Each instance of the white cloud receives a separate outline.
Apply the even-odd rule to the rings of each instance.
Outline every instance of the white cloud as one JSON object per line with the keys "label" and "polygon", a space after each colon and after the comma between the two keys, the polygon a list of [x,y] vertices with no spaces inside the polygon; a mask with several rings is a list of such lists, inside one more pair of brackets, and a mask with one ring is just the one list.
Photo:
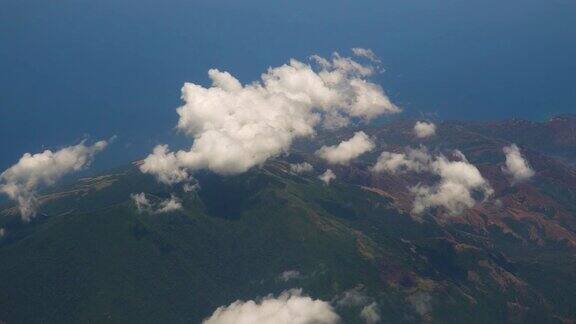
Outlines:
{"label": "white cloud", "polygon": [[321,300],[315,300],[310,297],[302,295],[302,289],[292,289],[282,293],[276,298],[271,295],[255,301],[237,301],[227,306],[220,307],[208,318],[203,321],[204,324],[313,324],[332,324],[340,322],[340,317],[335,312],[329,303]]}
{"label": "white cloud", "polygon": [[306,173],[312,172],[314,170],[312,165],[310,163],[304,162],[303,163],[291,164],[290,165],[290,169],[292,172],[297,174]]}
{"label": "white cloud", "polygon": [[0,192],[5,194],[17,203],[22,219],[28,221],[35,216],[37,208],[36,192],[40,186],[47,186],[52,185],[65,175],[82,169],[90,164],[95,154],[105,149],[107,145],[107,141],[100,141],[91,146],[86,146],[83,141],[79,144],[74,146],[70,146],[54,152],[50,150],[35,154],[25,153],[16,164],[12,166],[0,174]]}
{"label": "white cloud", "polygon": [[360,316],[367,324],[375,324],[380,322],[381,320],[380,310],[377,303],[375,302],[374,302],[369,305],[365,306],[361,311]]}
{"label": "white cloud", "polygon": [[[181,166],[181,162],[174,152],[169,152],[167,145],[159,145],[154,148],[153,153],[148,156],[140,167],[140,170],[144,173],[154,174],[160,182],[169,184],[187,181],[190,177],[186,169]],[[184,151],[178,151],[179,154]]]}
{"label": "white cloud", "polygon": [[139,193],[135,194],[131,194],[131,196],[130,196],[134,203],[137,208],[138,212],[144,212],[150,209],[151,208],[151,204],[144,193]]}
{"label": "white cloud", "polygon": [[371,298],[364,294],[363,290],[365,286],[361,285],[356,286],[356,287],[349,289],[345,291],[340,295],[336,298],[335,302],[338,307],[346,307],[363,306],[367,304],[371,301]]}
{"label": "white cloud", "polygon": [[332,181],[336,179],[336,175],[334,173],[331,169],[327,169],[323,174],[318,177],[318,178],[326,184],[328,184]]}
{"label": "white cloud", "polygon": [[531,178],[535,173],[526,160],[521,154],[520,149],[514,144],[504,147],[503,150],[506,156],[505,166],[502,168],[504,172],[512,177],[512,182],[517,183],[525,181]]}
{"label": "white cloud", "polygon": [[278,279],[285,282],[295,279],[298,279],[302,277],[301,273],[299,271],[295,270],[288,270],[283,272],[279,275]]}
{"label": "white cloud", "polygon": [[460,214],[464,209],[473,207],[476,203],[473,192],[479,192],[486,198],[492,195],[493,191],[488,182],[482,176],[479,171],[475,166],[464,161],[450,161],[440,155],[431,165],[431,172],[440,176],[440,182],[433,186],[417,185],[410,190],[415,194],[414,208],[414,212],[420,213],[429,208],[441,206],[447,209],[451,214]]}
{"label": "white cloud", "polygon": [[436,131],[436,124],[432,123],[417,121],[414,126],[414,132],[417,138],[425,138],[430,137],[435,135]]}
{"label": "white cloud", "polygon": [[375,146],[374,142],[363,132],[360,131],[355,133],[353,137],[348,140],[343,141],[335,146],[324,146],[315,153],[318,156],[333,164],[340,164],[347,165],[352,160],[369,151],[373,150]]}
{"label": "white cloud", "polygon": [[146,197],[145,193],[138,193],[136,194],[132,194],[131,197],[139,213],[144,213],[157,214],[170,212],[182,209],[182,205],[180,199],[172,195],[169,199],[161,200],[157,203],[153,203]]}
{"label": "white cloud", "polygon": [[177,197],[173,196],[170,197],[172,198],[163,200],[159,203],[158,208],[155,212],[158,213],[164,213],[171,212],[173,211],[182,209],[182,206],[180,201]]}
{"label": "white cloud", "polygon": [[418,185],[410,189],[415,196],[413,209],[415,213],[420,213],[427,209],[434,207],[443,207],[453,214],[461,213],[464,209],[473,207],[476,202],[473,193],[477,192],[483,195],[484,199],[492,195],[493,191],[491,187],[476,167],[468,162],[463,154],[458,154],[460,161],[451,161],[442,155],[432,157],[424,147],[417,150],[407,149],[405,153],[395,153],[383,152],[375,165],[372,169],[376,172],[388,172],[393,174],[402,171],[427,172],[440,177],[439,181],[434,186]]}
{"label": "white cloud", "polygon": [[213,84],[209,88],[187,82],[182,89],[182,98],[185,104],[177,109],[179,117],[177,128],[195,139],[190,149],[170,153],[165,145],[157,146],[140,167],[143,172],[153,174],[162,182],[170,184],[187,180],[191,173],[200,169],[207,169],[222,175],[238,174],[263,163],[268,159],[286,152],[291,146],[294,139],[313,136],[317,127],[327,127],[332,128],[346,125],[351,117],[367,121],[379,115],[400,112],[399,108],[392,104],[379,86],[366,80],[373,72],[373,68],[358,63],[351,59],[334,54],[331,60],[313,56],[319,68],[292,59],[288,64],[266,70],[260,81],[243,85],[229,73],[213,69],[208,72]]}
{"label": "white cloud", "polygon": [[380,60],[371,49],[357,48],[352,48],[352,51],[355,56],[362,57],[366,58],[376,63],[380,63],[381,62]]}
{"label": "white cloud", "polygon": [[376,164],[372,167],[372,171],[377,172],[387,172],[392,174],[401,173],[409,171],[420,172],[429,169],[429,165],[431,161],[431,157],[425,147],[421,147],[417,149],[406,148],[405,153],[382,152],[377,160]]}

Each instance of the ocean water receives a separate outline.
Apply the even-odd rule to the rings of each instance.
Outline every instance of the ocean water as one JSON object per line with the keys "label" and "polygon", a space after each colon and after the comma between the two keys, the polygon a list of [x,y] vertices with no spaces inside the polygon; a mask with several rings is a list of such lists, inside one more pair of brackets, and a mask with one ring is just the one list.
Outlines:
{"label": "ocean water", "polygon": [[370,47],[381,57],[386,72],[375,77],[394,101],[404,108],[406,114],[462,119],[495,119],[517,117],[541,120],[557,113],[576,111],[576,2],[571,0],[447,1],[394,0],[390,1],[241,1],[201,0],[150,1],[4,0],[0,13],[0,171],[14,163],[24,153],[73,144],[84,138],[99,139],[117,135],[117,141],[97,159],[97,167],[111,166],[144,156],[157,143],[170,143],[177,148],[188,142],[173,131],[177,120],[175,109],[180,103],[180,88],[185,81],[208,84],[206,71],[213,66],[230,72],[244,82],[254,81],[267,67],[283,64],[290,58],[306,59],[310,54],[330,55],[334,50],[347,55],[351,47]]}

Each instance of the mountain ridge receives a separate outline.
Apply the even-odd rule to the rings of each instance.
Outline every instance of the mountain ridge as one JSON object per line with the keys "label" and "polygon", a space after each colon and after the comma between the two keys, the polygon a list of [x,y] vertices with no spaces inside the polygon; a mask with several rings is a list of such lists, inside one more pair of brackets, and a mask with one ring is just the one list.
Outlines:
{"label": "mountain ridge", "polygon": [[[313,297],[333,302],[335,308],[346,323],[362,322],[358,315],[362,306],[342,306],[337,301],[344,293],[357,290],[378,304],[385,322],[562,322],[576,319],[572,305],[576,297],[574,252],[576,247],[576,172],[569,164],[534,147],[519,145],[536,172],[535,179],[512,187],[501,171],[504,156],[501,148],[511,142],[463,124],[439,123],[437,136],[423,141],[413,137],[410,121],[366,129],[366,133],[376,140],[377,149],[347,166],[330,166],[313,154],[316,148],[347,138],[354,130],[345,130],[330,137],[319,135],[313,144],[297,144],[292,155],[279,157],[236,177],[221,177],[205,171],[195,175],[201,186],[193,191],[163,185],[138,170],[137,163],[51,188],[41,195],[41,214],[29,223],[22,223],[10,206],[0,207],[0,226],[7,232],[0,240],[0,286],[0,319],[9,322],[105,321],[110,322],[200,322],[220,306],[277,293],[298,286]],[[449,215],[438,208],[417,216],[411,211],[412,197],[407,187],[430,179],[420,175],[373,174],[368,169],[381,149],[396,151],[424,144],[434,153],[460,149],[496,190],[492,200],[480,203],[458,215]],[[183,208],[164,214],[140,212],[130,195],[142,192],[153,201],[177,196]],[[290,171],[290,163],[309,161],[316,170],[306,175]],[[328,186],[316,177],[328,166],[338,177]],[[299,275],[284,282],[281,273],[294,270]]]}

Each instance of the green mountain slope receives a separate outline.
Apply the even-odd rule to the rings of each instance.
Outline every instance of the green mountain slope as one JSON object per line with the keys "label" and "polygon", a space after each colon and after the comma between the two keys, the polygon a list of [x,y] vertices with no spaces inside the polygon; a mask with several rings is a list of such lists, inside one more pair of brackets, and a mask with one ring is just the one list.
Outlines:
{"label": "green mountain slope", "polygon": [[[198,174],[201,190],[189,192],[162,186],[132,166],[55,189],[43,196],[42,215],[28,224],[21,224],[11,209],[5,209],[1,221],[6,233],[0,244],[0,319],[10,323],[49,322],[199,322],[219,306],[241,299],[251,299],[295,287],[302,287],[306,293],[324,300],[333,300],[348,290],[361,287],[364,294],[379,303],[385,322],[418,322],[425,320],[448,322],[493,322],[514,319],[551,321],[560,316],[571,315],[562,301],[547,300],[541,292],[547,289],[527,282],[549,266],[529,263],[521,267],[497,252],[486,248],[464,227],[446,228],[429,215],[418,221],[398,210],[390,199],[371,189],[341,182],[326,186],[312,175],[300,176],[290,173],[286,162],[275,161],[241,176],[224,178],[208,174]],[[139,213],[129,196],[135,192],[146,192],[150,197],[167,198],[173,193],[182,198],[183,210],[163,214]],[[359,322],[359,306],[337,308],[347,323]],[[297,270],[301,276],[285,282],[278,277],[286,270]],[[510,240],[502,233],[501,245]],[[568,280],[573,273],[559,273]],[[574,269],[573,263],[563,269]]]}

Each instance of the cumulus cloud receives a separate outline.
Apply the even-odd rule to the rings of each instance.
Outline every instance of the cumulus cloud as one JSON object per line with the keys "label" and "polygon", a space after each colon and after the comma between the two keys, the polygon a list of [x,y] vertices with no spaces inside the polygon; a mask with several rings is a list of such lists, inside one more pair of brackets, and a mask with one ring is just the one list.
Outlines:
{"label": "cumulus cloud", "polygon": [[517,183],[525,181],[531,178],[535,173],[528,163],[526,159],[522,155],[519,149],[515,144],[513,144],[504,147],[503,150],[506,156],[505,166],[502,168],[505,173],[512,177],[512,182]]}
{"label": "cumulus cloud", "polygon": [[65,175],[82,169],[90,164],[95,154],[105,149],[107,145],[107,141],[100,141],[91,146],[87,146],[83,140],[80,144],[73,146],[66,147],[57,151],[45,150],[44,152],[35,154],[25,153],[18,162],[0,174],[0,192],[6,194],[9,198],[17,203],[21,216],[24,221],[28,221],[36,215],[37,206],[36,193],[40,186],[47,186],[52,185]]}
{"label": "cumulus cloud", "polygon": [[369,151],[373,150],[375,146],[374,142],[363,132],[360,131],[355,133],[353,137],[348,140],[343,141],[335,146],[324,146],[315,153],[318,156],[333,164],[340,164],[347,165],[352,160]]}
{"label": "cumulus cloud", "polygon": [[278,278],[281,282],[282,281],[286,282],[294,279],[298,279],[302,277],[301,273],[299,271],[295,270],[288,270],[281,273]]}
{"label": "cumulus cloud", "polygon": [[368,324],[373,324],[380,323],[381,319],[380,310],[377,303],[375,302],[374,302],[364,307],[363,308],[360,313],[360,317]]}
{"label": "cumulus cloud", "polygon": [[303,163],[291,164],[290,165],[290,169],[292,172],[297,174],[308,173],[312,172],[314,170],[312,165],[310,163],[304,162]]}
{"label": "cumulus cloud", "polygon": [[432,123],[417,121],[414,126],[414,134],[419,138],[425,138],[430,137],[435,135],[436,131],[436,124]]}
{"label": "cumulus cloud", "polygon": [[433,207],[442,206],[447,209],[450,213],[455,214],[461,213],[464,209],[473,207],[476,201],[472,194],[475,192],[481,193],[485,199],[492,195],[493,191],[490,185],[482,176],[478,169],[473,165],[464,161],[450,161],[443,156],[439,156],[431,163],[430,168],[431,172],[440,176],[440,182],[433,186],[428,186],[420,185],[413,187],[411,191],[415,194],[414,208],[414,212],[420,213],[429,208]]}
{"label": "cumulus cloud", "polygon": [[379,58],[377,56],[371,49],[357,48],[352,48],[352,51],[355,56],[362,57],[366,58],[374,62],[379,63],[381,62]]}
{"label": "cumulus cloud", "polygon": [[187,180],[195,170],[206,169],[222,175],[239,174],[264,163],[268,159],[286,152],[295,138],[304,138],[314,135],[317,127],[332,128],[346,125],[352,119],[367,121],[375,117],[401,111],[387,97],[381,87],[366,79],[375,72],[372,67],[360,64],[349,58],[334,54],[330,60],[313,55],[314,66],[293,59],[287,64],[269,69],[261,75],[261,80],[243,85],[230,73],[212,69],[208,73],[212,83],[211,88],[187,82],[182,89],[182,98],[185,104],[177,109],[179,117],[177,128],[193,138],[193,143],[189,150],[170,152],[165,145],[157,146],[140,167],[143,172],[155,175],[159,181],[170,184]]}
{"label": "cumulus cloud", "polygon": [[324,173],[319,176],[318,178],[326,184],[328,184],[332,181],[336,179],[336,175],[334,173],[331,169],[327,169]]}
{"label": "cumulus cloud", "polygon": [[149,173],[155,175],[158,181],[168,184],[177,183],[189,180],[190,176],[187,170],[181,166],[181,162],[180,160],[185,153],[184,151],[178,151],[179,156],[178,158],[174,152],[170,152],[167,145],[159,145],[154,148],[153,153],[148,156],[140,166],[140,170],[144,173]]}
{"label": "cumulus cloud", "polygon": [[481,194],[485,199],[493,194],[493,190],[489,184],[482,176],[478,169],[467,161],[464,155],[460,152],[458,161],[451,161],[442,155],[431,156],[424,147],[417,149],[407,149],[405,153],[394,153],[386,152],[382,153],[376,164],[372,169],[376,172],[388,172],[393,174],[402,171],[427,172],[440,178],[434,186],[418,185],[412,187],[411,191],[415,196],[413,209],[415,213],[420,213],[427,209],[434,207],[443,207],[453,214],[461,213],[464,209],[473,207],[476,202],[475,193]]}
{"label": "cumulus cloud", "polygon": [[237,301],[227,306],[220,307],[208,318],[203,321],[204,324],[267,324],[271,323],[282,324],[332,324],[340,322],[340,318],[329,303],[321,300],[313,299],[311,297],[303,295],[301,289],[293,289],[281,293],[278,297],[270,295],[259,300]]}
{"label": "cumulus cloud", "polygon": [[145,193],[139,193],[135,194],[132,194],[131,197],[139,213],[146,213],[155,214],[166,213],[182,209],[182,205],[180,200],[176,197],[172,195],[170,199],[161,200],[155,203],[153,203],[146,197]]}
{"label": "cumulus cloud", "polygon": [[416,149],[410,148],[406,148],[405,153],[382,152],[377,160],[376,164],[372,167],[372,171],[379,173],[380,172],[387,172],[392,174],[403,173],[408,171],[421,172],[428,169],[431,161],[431,157],[425,147],[421,147]]}

